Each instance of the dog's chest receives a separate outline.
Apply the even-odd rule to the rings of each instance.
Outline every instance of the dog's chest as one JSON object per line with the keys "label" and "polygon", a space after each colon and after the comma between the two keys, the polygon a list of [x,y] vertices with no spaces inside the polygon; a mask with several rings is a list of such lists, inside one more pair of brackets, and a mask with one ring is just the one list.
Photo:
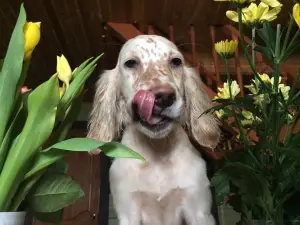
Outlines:
{"label": "dog's chest", "polygon": [[148,164],[141,165],[139,171],[137,179],[139,181],[136,183],[138,191],[145,192],[155,193],[162,197],[168,192],[177,188],[186,188],[189,184],[188,174],[186,173],[187,176],[183,176],[186,170],[187,169],[180,164],[175,161],[163,161],[165,162],[146,163]]}

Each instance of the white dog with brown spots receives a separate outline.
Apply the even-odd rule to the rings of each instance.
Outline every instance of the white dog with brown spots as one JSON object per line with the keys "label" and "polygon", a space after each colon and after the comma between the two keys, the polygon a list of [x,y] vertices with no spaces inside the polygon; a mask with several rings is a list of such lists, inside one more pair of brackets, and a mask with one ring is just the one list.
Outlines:
{"label": "white dog with brown spots", "polygon": [[116,68],[103,73],[98,81],[89,128],[88,137],[103,141],[111,141],[119,138],[122,132],[122,143],[142,155],[147,161],[146,163],[135,159],[115,159],[110,169],[110,184],[114,202],[120,225],[179,225],[184,223],[192,225],[211,225],[215,224],[211,211],[211,202],[210,183],[207,177],[205,162],[190,142],[188,136],[182,126],[186,126],[191,132],[194,139],[203,146],[213,148],[217,145],[220,137],[218,122],[212,114],[206,114],[199,117],[205,110],[211,107],[211,101],[203,90],[202,83],[195,71],[185,65],[183,56],[174,44],[165,38],[154,35],[141,35],[126,42],[120,52]]}

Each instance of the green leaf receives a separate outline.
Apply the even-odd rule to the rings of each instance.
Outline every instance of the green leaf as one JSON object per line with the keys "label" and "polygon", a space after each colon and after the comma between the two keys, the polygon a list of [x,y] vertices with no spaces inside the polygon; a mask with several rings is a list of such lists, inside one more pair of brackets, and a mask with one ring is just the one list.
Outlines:
{"label": "green leaf", "polygon": [[21,204],[25,199],[27,195],[38,181],[41,178],[45,171],[43,170],[41,171],[40,171],[29,179],[25,181],[22,182],[19,186],[17,191],[12,200],[12,202],[8,210],[6,211],[11,211],[13,212],[18,211],[19,208]]}
{"label": "green leaf", "polygon": [[289,58],[292,54],[300,49],[300,44],[298,41],[292,44],[288,47],[283,55],[280,59],[280,63],[282,64],[283,63],[287,60],[289,59]]}
{"label": "green leaf", "polygon": [[272,53],[273,54],[275,54],[276,36],[276,32],[274,31],[270,22],[264,22],[262,28],[257,30],[259,35],[263,40],[265,44],[269,49]]}
{"label": "green leaf", "polygon": [[35,212],[41,212],[46,213],[51,212],[55,212],[73,203],[80,198],[84,196],[84,193],[79,184],[74,181],[71,177],[65,174],[59,173],[49,173],[51,174],[46,174],[41,178],[37,184],[35,189],[28,196],[28,200],[30,204],[30,208]]}
{"label": "green leaf", "polygon": [[134,158],[139,159],[145,161],[143,157],[137,153],[123,145],[117,142],[100,142],[92,139],[86,138],[74,138],[70,139],[57,143],[50,147],[39,153],[39,155],[34,162],[29,172],[25,176],[26,180],[34,174],[52,164],[58,160],[64,157],[69,151],[73,151],[88,152],[94,149],[100,148],[103,152],[105,154],[110,157],[121,158]]}
{"label": "green leaf", "polygon": [[91,61],[92,57],[90,58],[85,61],[78,67],[73,75],[73,79],[75,79],[86,66],[90,61]]}
{"label": "green leaf", "polygon": [[220,205],[224,202],[224,198],[229,196],[230,190],[229,181],[228,177],[224,174],[219,172],[220,173],[216,173],[216,174],[211,180],[211,184],[215,187],[216,201],[218,205]]}
{"label": "green leaf", "polygon": [[27,168],[30,164],[41,145],[48,139],[54,126],[57,106],[59,102],[59,85],[57,76],[52,76],[48,81],[38,86],[35,90],[31,92],[28,98],[28,116],[23,129],[14,146],[10,150],[3,168],[0,178],[0,210],[4,211],[9,206],[11,199],[14,195],[19,184],[22,182]]}
{"label": "green leaf", "polygon": [[64,119],[59,125],[57,129],[56,131],[55,129],[55,135],[51,140],[51,145],[53,142],[53,144],[64,140],[66,137],[73,123],[79,115],[82,103],[82,98],[83,100],[84,93],[82,93],[82,94],[74,99],[69,109],[68,110],[67,114]]}
{"label": "green leaf", "polygon": [[59,210],[55,212],[46,213],[38,212],[33,212],[33,217],[41,222],[45,223],[49,223],[57,225],[60,225],[63,218],[63,210]]}
{"label": "green leaf", "polygon": [[262,53],[269,61],[274,62],[274,57],[272,53],[268,47],[260,46],[256,46],[254,50]]}
{"label": "green leaf", "polygon": [[12,144],[16,139],[19,134],[21,131],[24,125],[26,118],[25,112],[21,109],[20,109],[18,114],[15,117],[6,133],[2,143],[0,146],[0,173],[2,169],[6,158],[8,153],[8,151]]}
{"label": "green leaf", "polygon": [[46,172],[49,173],[59,172],[60,173],[67,173],[68,168],[68,164],[64,159],[60,159],[58,160],[54,163],[48,167]]}
{"label": "green leaf", "polygon": [[17,22],[11,37],[7,52],[5,57],[0,75],[0,100],[1,104],[0,113],[0,143],[2,142],[7,126],[12,109],[13,111],[15,97],[19,81],[21,74],[23,64],[24,52],[24,40],[23,27],[25,23],[26,19],[26,13],[22,3],[20,11]]}
{"label": "green leaf", "polygon": [[4,60],[5,59],[0,59],[0,74],[3,66]]}

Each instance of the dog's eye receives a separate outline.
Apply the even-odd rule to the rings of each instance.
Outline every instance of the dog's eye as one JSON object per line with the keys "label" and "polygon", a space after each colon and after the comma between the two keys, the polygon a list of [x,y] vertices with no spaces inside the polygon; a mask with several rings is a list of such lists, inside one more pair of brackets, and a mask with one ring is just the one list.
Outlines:
{"label": "dog's eye", "polygon": [[127,60],[124,65],[128,68],[135,68],[138,64],[139,63],[135,60],[131,59],[132,60]]}
{"label": "dog's eye", "polygon": [[175,58],[171,59],[171,65],[175,67],[178,67],[182,65],[182,60],[179,58]]}

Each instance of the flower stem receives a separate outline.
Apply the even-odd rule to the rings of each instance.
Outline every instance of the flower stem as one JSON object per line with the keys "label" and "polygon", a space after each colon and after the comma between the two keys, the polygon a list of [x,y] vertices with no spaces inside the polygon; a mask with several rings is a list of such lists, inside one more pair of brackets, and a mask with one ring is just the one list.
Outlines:
{"label": "flower stem", "polygon": [[[257,165],[259,165],[259,163],[257,159],[252,152],[252,150],[247,147],[251,145],[250,144],[248,140],[245,135],[239,120],[235,111],[234,106],[232,110],[235,119],[237,128],[240,134],[240,139],[241,137],[242,142],[245,142],[245,146],[251,156],[254,160]],[[231,86],[231,80],[230,76],[229,67],[228,59],[226,58],[225,57],[225,62],[227,77],[227,81],[229,89],[230,98],[231,102],[233,100]]]}
{"label": "flower stem", "polygon": [[291,17],[290,20],[287,31],[287,33],[286,33],[283,45],[281,52],[281,54],[280,58],[282,58],[285,52],[287,45],[288,41],[290,37],[291,30],[293,25],[294,19],[295,18]]}
{"label": "flower stem", "polygon": [[270,90],[270,89],[262,80],[259,76],[257,72],[255,67],[252,62],[248,51],[244,40],[244,36],[242,20],[242,9],[240,8],[238,8],[238,20],[240,36],[240,42],[247,60],[254,75],[258,80],[264,88]]}
{"label": "flower stem", "polygon": [[227,78],[227,82],[229,89],[230,98],[232,101],[233,98],[232,97],[231,82],[230,76],[229,67],[228,59],[226,57],[225,59],[226,68]]}

